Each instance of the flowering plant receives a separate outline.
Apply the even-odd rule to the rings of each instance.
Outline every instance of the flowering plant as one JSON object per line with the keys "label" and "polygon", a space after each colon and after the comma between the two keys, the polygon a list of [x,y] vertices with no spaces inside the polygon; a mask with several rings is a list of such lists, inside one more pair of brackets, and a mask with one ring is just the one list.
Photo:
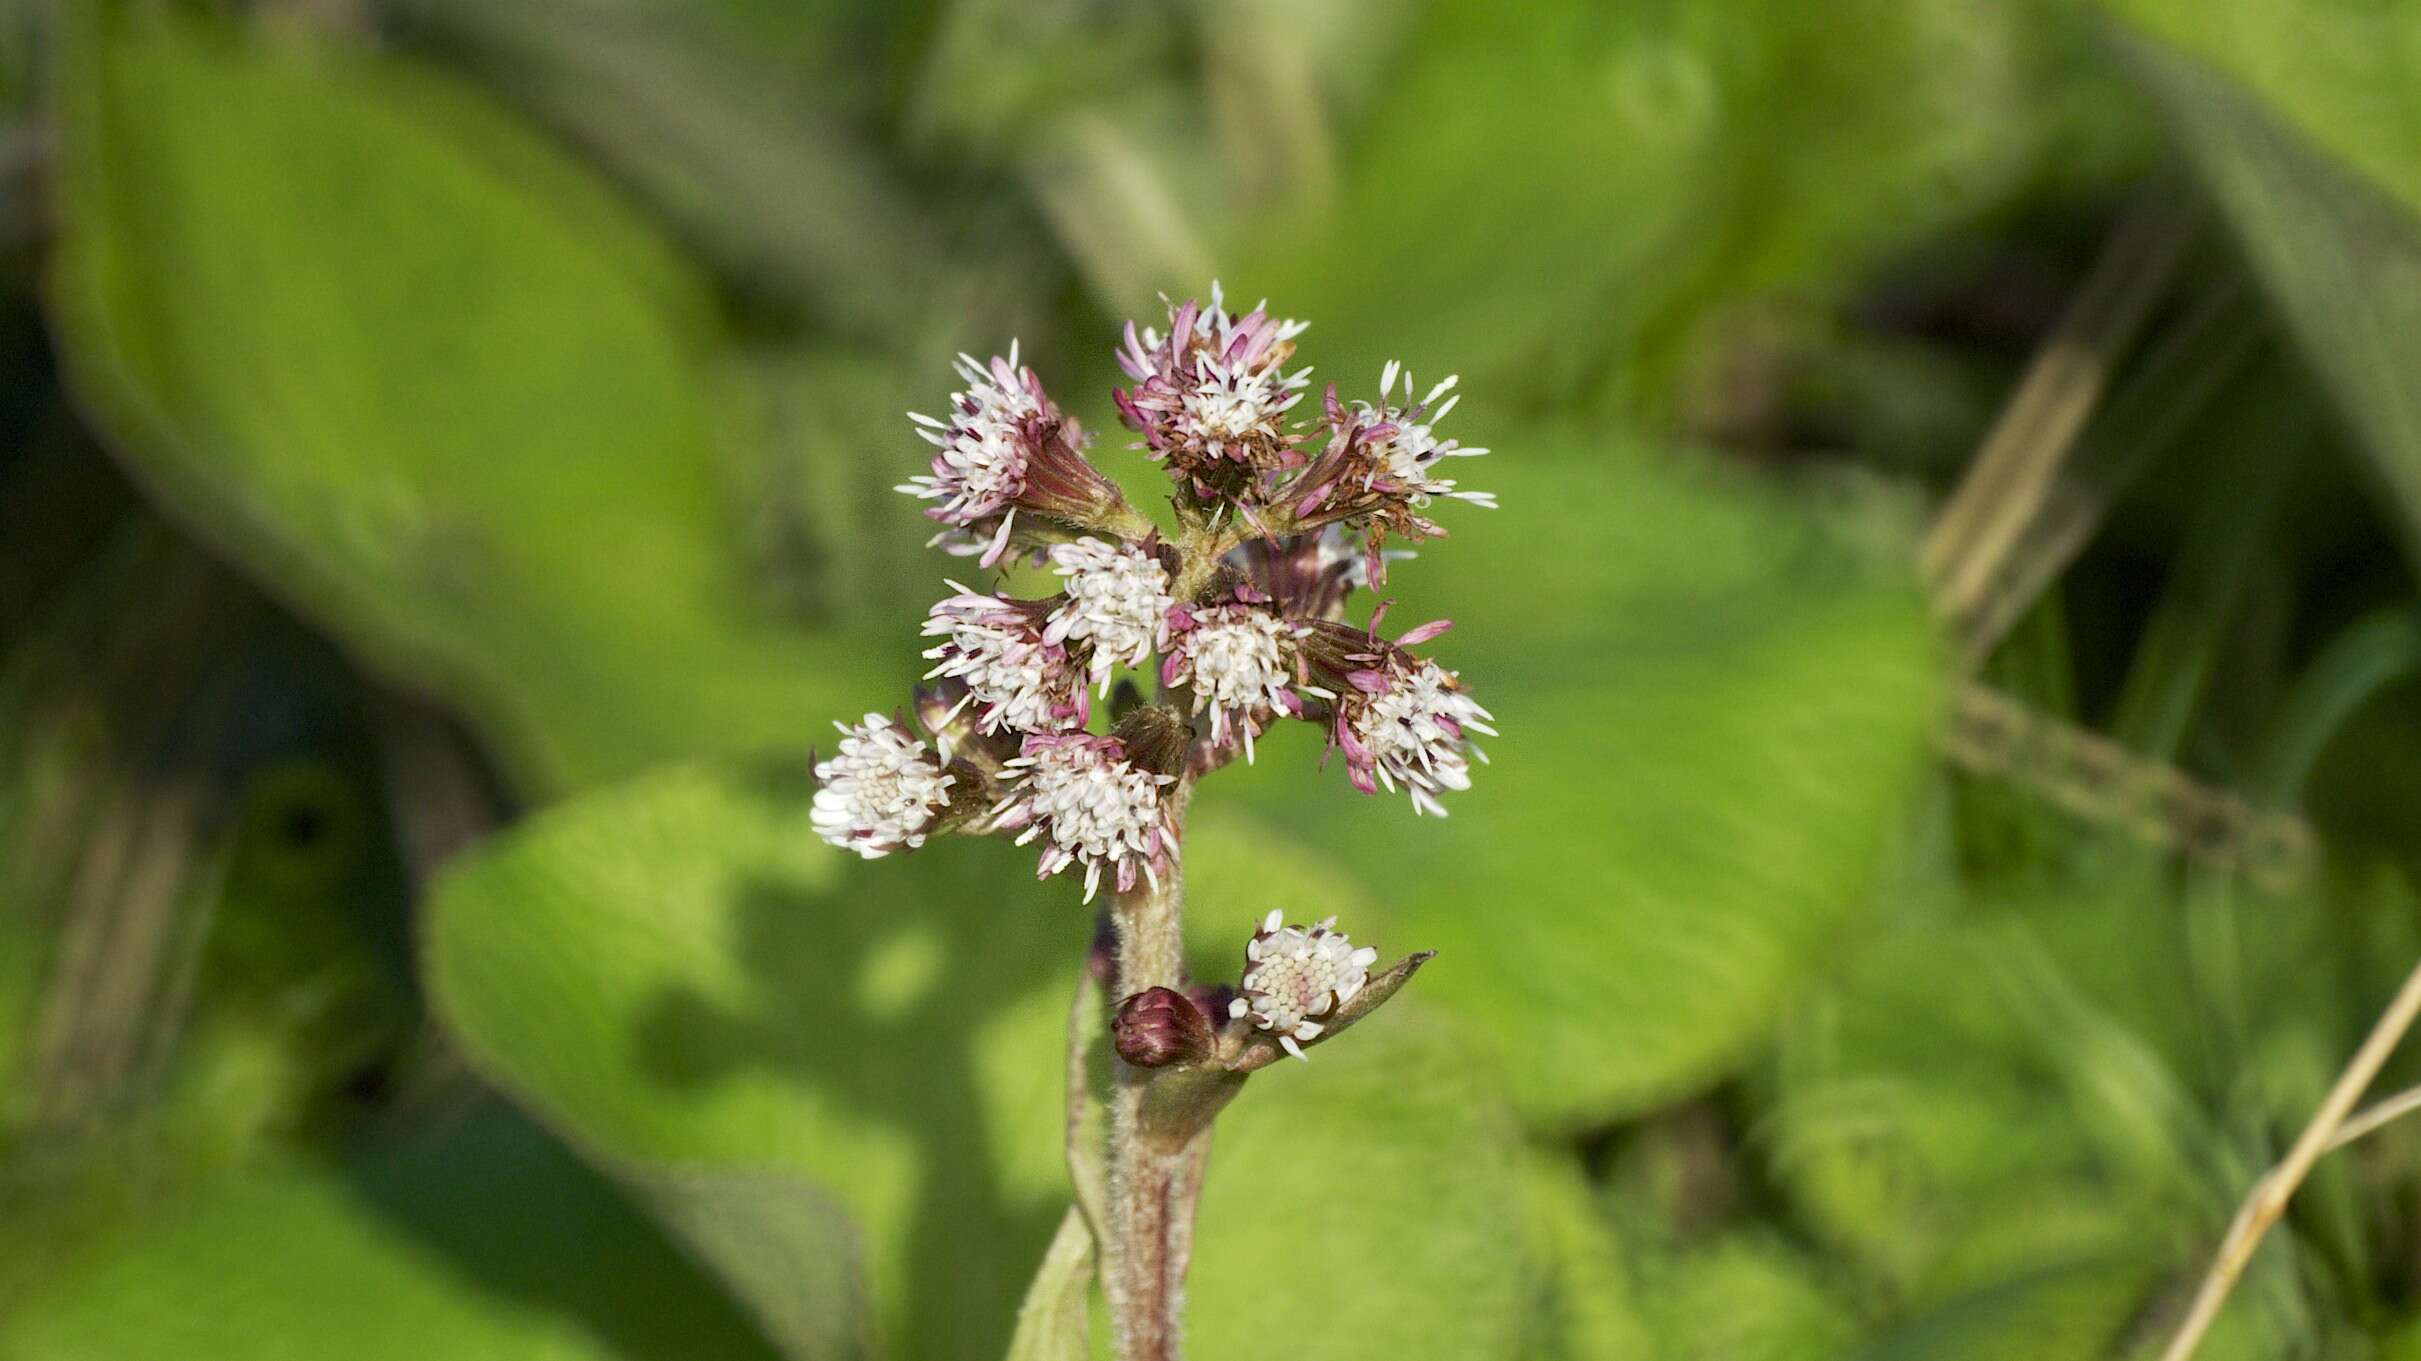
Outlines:
{"label": "flowering plant", "polygon": [[1443,620],[1384,637],[1384,602],[1358,627],[1344,618],[1351,593],[1383,584],[1393,538],[1420,541],[1446,532],[1427,514],[1440,499],[1494,504],[1448,477],[1449,459],[1487,453],[1436,433],[1457,400],[1452,377],[1421,394],[1395,363],[1384,368],[1376,402],[1345,403],[1330,385],[1313,417],[1297,417],[1311,371],[1287,367],[1304,324],[1255,309],[1231,316],[1215,284],[1209,302],[1171,306],[1166,331],[1127,325],[1117,359],[1132,384],[1112,394],[1121,420],[1172,480],[1175,532],[1164,535],[1086,457],[1089,439],[1017,357],[962,358],[945,416],[911,416],[934,452],[930,471],[901,485],[941,528],[932,543],[988,569],[1027,563],[1057,576],[1056,594],[1024,600],[954,582],[923,623],[931,666],[908,718],[869,713],[816,768],[813,826],[826,841],[869,858],[917,849],[940,833],[1000,836],[1039,846],[1039,876],[1080,870],[1088,904],[1107,886],[1114,1004],[1105,1018],[1120,1060],[1109,1126],[1107,1203],[1079,1205],[1100,1247],[1120,1356],[1137,1361],[1175,1356],[1179,1302],[1211,1122],[1254,1070],[1329,1040],[1393,995],[1430,956],[1416,953],[1375,974],[1376,951],[1356,946],[1327,919],[1303,928],[1272,908],[1246,942],[1244,971],[1233,987],[1193,988],[1182,973],[1180,844],[1195,784],[1239,756],[1256,759],[1255,739],[1282,720],[1319,724],[1357,790],[1406,793],[1416,814],[1446,815],[1445,793],[1465,789],[1491,718],[1449,670],[1413,650],[1447,631]]}

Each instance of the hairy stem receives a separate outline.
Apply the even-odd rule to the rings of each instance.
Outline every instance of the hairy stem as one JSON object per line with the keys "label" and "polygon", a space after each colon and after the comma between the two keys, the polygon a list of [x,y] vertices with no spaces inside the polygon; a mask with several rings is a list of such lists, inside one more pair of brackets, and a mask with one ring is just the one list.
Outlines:
{"label": "hairy stem", "polygon": [[[1182,1290],[1213,1107],[1152,1099],[1163,1074],[1118,1063],[1110,1123],[1110,1208],[1105,1282],[1119,1357],[1124,1361],[1174,1361],[1178,1356]],[[1181,868],[1174,860],[1158,884],[1117,895],[1111,912],[1118,939],[1116,996],[1126,997],[1153,987],[1182,988]],[[1182,801],[1189,788],[1180,784],[1171,793]]]}

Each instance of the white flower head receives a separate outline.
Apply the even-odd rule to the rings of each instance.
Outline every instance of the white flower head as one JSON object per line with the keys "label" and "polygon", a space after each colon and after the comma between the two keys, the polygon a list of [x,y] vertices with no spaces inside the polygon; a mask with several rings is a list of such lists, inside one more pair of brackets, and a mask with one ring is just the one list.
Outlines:
{"label": "white flower head", "polygon": [[[1413,379],[1392,360],[1383,369],[1380,409],[1357,403],[1359,412],[1371,434],[1367,450],[1373,466],[1365,474],[1366,486],[1392,487],[1416,506],[1425,506],[1433,496],[1457,499],[1490,508],[1497,506],[1494,493],[1463,491],[1443,471],[1444,459],[1486,455],[1487,447],[1467,447],[1450,438],[1440,438],[1432,428],[1459,402],[1454,375],[1437,384],[1416,404],[1412,399]],[[1402,401],[1396,404],[1388,395],[1401,377]]]}
{"label": "white flower head", "polygon": [[1153,774],[1128,762],[1120,739],[1074,732],[1028,737],[1020,755],[1005,764],[1005,773],[1016,789],[994,810],[1001,830],[1023,829],[1016,841],[1021,845],[1047,834],[1037,876],[1048,878],[1077,863],[1084,865],[1087,903],[1096,895],[1104,866],[1110,867],[1117,891],[1131,891],[1139,875],[1156,887],[1173,850],[1177,832],[1160,792],[1177,777]]}
{"label": "white flower head", "polygon": [[1171,424],[1177,435],[1212,458],[1239,457],[1255,441],[1274,443],[1282,438],[1286,415],[1300,400],[1307,377],[1298,375],[1291,379],[1272,370],[1244,371],[1218,360],[1204,361],[1193,383],[1180,391]]}
{"label": "white flower head", "polygon": [[1494,735],[1493,716],[1463,691],[1454,675],[1432,661],[1397,652],[1384,668],[1358,671],[1348,678],[1352,689],[1340,700],[1335,738],[1346,753],[1349,779],[1365,793],[1376,792],[1374,782],[1392,792],[1401,784],[1411,797],[1416,813],[1447,815],[1438,792],[1470,788],[1468,752],[1485,762],[1485,755],[1468,740],[1470,731]]}
{"label": "white flower head", "polygon": [[1032,371],[1020,367],[1014,341],[1006,358],[996,357],[987,365],[963,353],[953,366],[967,387],[950,395],[947,421],[914,412],[909,416],[920,428],[918,434],[938,449],[931,474],[909,479],[896,490],[940,503],[931,514],[946,524],[965,526],[1007,510],[1023,492],[1033,444],[1030,423],[1055,414]]}
{"label": "white flower head", "polygon": [[1163,668],[1165,682],[1191,685],[1195,714],[1210,713],[1212,742],[1227,743],[1231,729],[1240,730],[1248,762],[1253,759],[1253,740],[1258,722],[1273,713],[1299,714],[1303,707],[1293,688],[1298,673],[1297,646],[1305,628],[1258,601],[1245,600],[1230,604],[1195,608],[1181,612],[1184,625],[1175,632]]}
{"label": "white flower head", "polygon": [[947,527],[930,542],[959,555],[977,555],[988,568],[1010,550],[1020,510],[1067,524],[1086,524],[1124,504],[1121,494],[1083,456],[1084,433],[1051,402],[1034,370],[1020,365],[1014,342],[1008,354],[985,363],[961,353],[954,368],[966,387],[950,395],[947,420],[910,412],[921,437],[936,448],[929,473],[908,479],[895,490],[938,503],[924,513]]}
{"label": "white flower head", "polygon": [[1295,460],[1285,421],[1309,385],[1309,368],[1288,372],[1283,367],[1306,323],[1272,317],[1265,302],[1239,318],[1226,311],[1220,287],[1214,282],[1208,308],[1194,301],[1170,305],[1168,332],[1128,324],[1118,359],[1136,386],[1113,393],[1124,423],[1144,436],[1142,448],[1203,495],[1212,494],[1208,479],[1222,472],[1268,473]]}
{"label": "white flower head", "polygon": [[868,859],[921,846],[938,813],[947,805],[955,776],[945,772],[922,742],[895,720],[870,712],[859,725],[834,724],[843,736],[833,757],[813,765],[818,784],[811,806],[811,824],[821,839]]}
{"label": "white flower head", "polygon": [[1052,612],[1042,635],[1047,642],[1080,641],[1091,644],[1090,674],[1105,696],[1116,665],[1142,666],[1166,637],[1171,599],[1169,573],[1156,555],[1133,543],[1109,544],[1087,537],[1049,549],[1053,570],[1065,580],[1066,600]]}
{"label": "white flower head", "polygon": [[1424,513],[1436,498],[1456,499],[1492,509],[1497,504],[1495,494],[1462,490],[1444,470],[1447,459],[1484,455],[1490,451],[1438,435],[1435,427],[1459,401],[1454,376],[1440,382],[1415,402],[1413,381],[1392,361],[1383,370],[1380,402],[1343,402],[1332,385],[1324,395],[1324,421],[1331,433],[1326,448],[1284,488],[1298,529],[1349,524],[1362,532],[1368,579],[1383,580],[1386,557],[1379,546],[1387,534],[1414,540],[1442,537],[1446,530]]}
{"label": "white flower head", "polygon": [[1328,1016],[1353,999],[1368,981],[1368,970],[1377,958],[1374,948],[1354,947],[1347,936],[1333,930],[1333,915],[1308,928],[1284,924],[1282,912],[1273,908],[1248,942],[1240,993],[1230,1005],[1230,1017],[1249,1020],[1256,1028],[1276,1033],[1281,1046],[1295,1058],[1307,1058],[1299,1045],[1317,1039],[1327,1027],[1315,1018]]}
{"label": "white flower head", "polygon": [[921,632],[944,641],[922,654],[936,664],[925,677],[955,677],[967,686],[966,702],[977,705],[977,729],[988,736],[1002,731],[1045,732],[1082,727],[1091,712],[1084,679],[1064,647],[1043,637],[1041,605],[980,594],[956,582],[949,582],[957,594],[934,605]]}

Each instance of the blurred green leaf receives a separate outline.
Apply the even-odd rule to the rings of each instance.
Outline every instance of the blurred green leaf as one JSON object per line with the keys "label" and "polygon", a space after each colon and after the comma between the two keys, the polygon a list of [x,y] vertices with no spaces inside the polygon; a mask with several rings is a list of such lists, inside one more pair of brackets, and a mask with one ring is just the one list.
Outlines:
{"label": "blurred green leaf", "polygon": [[736,491],[719,480],[730,418],[718,413],[712,318],[696,280],[584,171],[506,117],[413,66],[330,50],[268,48],[261,34],[193,20],[163,7],[91,2],[70,6],[62,50],[63,217],[54,299],[70,369],[88,404],[157,498],[379,665],[461,701],[539,784],[586,780],[679,751],[796,742],[814,716],[851,711],[866,647],[817,647],[770,616],[730,548]]}
{"label": "blurred green leaf", "polygon": [[[618,1171],[664,1166],[753,1168],[801,1175],[829,1188],[859,1230],[880,1340],[894,1356],[999,1357],[1028,1279],[1069,1197],[1061,1140],[1066,1000],[1092,931],[1064,883],[1033,887],[1029,853],[994,843],[948,843],[869,865],[814,840],[800,782],[678,769],[562,804],[468,861],[442,883],[430,929],[430,984],[477,1065]],[[1412,1008],[1299,1066],[1263,1075],[1221,1121],[1189,1292],[1193,1344],[1204,1355],[1236,1355],[1275,1335],[1332,1358],[1391,1357],[1431,1347],[1458,1357],[1507,1356],[1518,1326],[1522,1266],[1511,1126],[1466,1057]],[[1214,818],[1189,843],[1189,861],[1259,865],[1269,890],[1287,891],[1286,857],[1265,866],[1257,843],[1225,836]],[[1208,931],[1232,958],[1250,920]],[[1286,1288],[1272,1289],[1272,1260],[1284,1262]]]}
{"label": "blurred green leaf", "polygon": [[[953,262],[943,254],[939,231],[842,115],[855,103],[840,87],[868,74],[864,51],[879,14],[844,16],[827,6],[792,6],[787,15],[712,15],[710,6],[633,4],[626,0],[532,0],[505,6],[455,0],[388,0],[405,36],[479,75],[576,141],[644,196],[726,273],[811,309],[832,332],[895,341],[925,322],[928,294],[952,299]],[[818,61],[810,83],[803,83],[787,49],[811,36]]]}
{"label": "blurred green leaf", "polygon": [[2142,1287],[2143,1263],[2129,1257],[2088,1257],[2032,1268],[1948,1299],[1843,1354],[1851,1361],[2054,1361],[2058,1358],[2092,1361],[2110,1355],[2135,1316]]}
{"label": "blurred green leaf", "polygon": [[1819,1280],[1815,1262],[1781,1241],[1743,1231],[1674,1251],[1644,1271],[1643,1294],[1653,1300],[1659,1361],[1824,1361],[1842,1356],[1862,1332],[1860,1319]]}
{"label": "blurred green leaf", "polygon": [[382,1156],[351,1172],[296,1172],[229,1187],[203,1207],[141,1239],[112,1261],[0,1326],[0,1355],[32,1361],[185,1361],[198,1357],[251,1361],[446,1357],[469,1361],[640,1361],[671,1356],[763,1361],[772,1354],[718,1293],[605,1183],[520,1119],[490,1113],[439,1139]]}
{"label": "blurred green leaf", "polygon": [[1087,1361],[1091,1355],[1089,1307],[1095,1273],[1095,1251],[1092,1231],[1078,1207],[1071,1206],[1061,1221],[1019,1311],[1016,1328],[1008,1352],[1008,1361]]}
{"label": "blurred green leaf", "polygon": [[1545,1263],[1547,1287],[1544,1308],[1546,1336],[1542,1354],[1558,1361],[1643,1361],[1661,1355],[1642,1312],[1641,1297],[1632,1284],[1622,1250],[1598,1206],[1596,1193],[1576,1158],[1534,1147],[1525,1160],[1524,1182],[1539,1240],[1534,1249]]}
{"label": "blurred green leaf", "polygon": [[1452,535],[1393,572],[1385,593],[1402,592],[1388,629],[1445,615],[1457,627],[1429,649],[1495,712],[1503,733],[1446,820],[1416,818],[1402,797],[1359,798],[1336,770],[1310,780],[1319,738],[1308,730],[1273,733],[1245,782],[1258,808],[1362,877],[1405,947],[1440,951],[1419,986],[1486,1036],[1526,1117],[1571,1127],[1642,1109],[1713,1080],[1740,1058],[1864,900],[1925,767],[1937,700],[1931,627],[1891,508],[1820,497],[1591,432],[1484,431],[1499,454],[1470,464],[1469,483],[1501,493],[1502,511],[1451,508]]}
{"label": "blurred green leaf", "polygon": [[380,843],[357,784],[338,772],[351,734],[337,716],[354,698],[329,683],[328,658],[191,545],[140,512],[60,571],[58,586],[9,636],[0,660],[0,1094],[0,1218],[15,1227],[19,1251],[0,1251],[0,1318],[11,1315],[228,1170],[292,1154],[349,1127],[387,1071],[405,1002],[403,951],[381,959],[376,919],[400,905],[369,849]]}
{"label": "blurred green leaf", "polygon": [[[2267,108],[2313,150],[2342,163],[2408,205],[2421,205],[2421,90],[2410,77],[2421,61],[2421,10],[2407,0],[2240,0],[2222,7],[2200,6],[2188,0],[2100,0],[2106,7],[2229,82]],[[2161,77],[2190,138],[2199,145],[2221,126],[2205,119],[2230,115],[2197,106]]]}
{"label": "blurred green leaf", "polygon": [[2067,0],[1867,0],[1813,7],[1772,0],[1609,6],[1576,0],[1527,4],[1516,26],[1489,0],[1436,0],[1393,48],[1377,55],[1379,98],[1346,147],[1338,193],[1246,228],[1227,281],[1245,298],[1269,292],[1286,314],[1313,318],[1321,372],[1350,386],[1371,383],[1386,358],[1403,358],[1418,372],[1459,370],[1476,379],[1473,402],[1546,402],[1611,393],[1653,413],[1668,406],[1675,364],[1701,324],[1741,300],[1787,292],[1837,298],[1893,252],[1999,205],[2049,176],[2108,181],[2139,161],[2145,139]]}
{"label": "blurred green leaf", "polygon": [[2127,47],[2175,122],[2199,169],[2301,344],[2343,408],[2396,504],[2409,550],[2421,554],[2421,393],[2411,378],[2421,363],[2421,87],[2411,77],[2421,53],[2421,9],[2407,3],[2339,0],[2316,4],[2255,0],[2212,9],[2170,0],[2109,0],[2126,21]]}
{"label": "blurred green leaf", "polygon": [[620,1161],[603,1153],[591,1159],[616,1175],[635,1201],[657,1217],[756,1319],[761,1329],[791,1358],[861,1358],[872,1354],[873,1325],[865,1297],[863,1248],[845,1210],[831,1194],[788,1173],[716,1166],[684,1166]]}
{"label": "blurred green leaf", "polygon": [[[2039,1260],[2135,1245],[2139,1232],[2193,1209],[2174,1181],[2164,1185],[2145,1175],[2191,1176],[2176,1141],[2193,1135],[2172,1074],[2145,1059],[2138,1034],[2103,1014],[2080,1036],[2075,1021],[2020,1013],[2018,1004],[2073,1005],[2033,983],[2042,946],[2022,925],[2006,921],[1986,926],[1901,931],[1873,941],[1790,1029],[1771,1140],[1773,1165],[1800,1197],[1817,1232],[1851,1252],[1903,1299],[1922,1300]],[[2095,1113],[2071,1105],[2079,1088],[2124,1105],[2125,1116],[2099,1119],[2116,1143],[2097,1143]],[[2143,935],[2144,913],[2121,914],[2124,898],[2101,898],[2104,923],[2125,921]],[[2077,1193],[2106,1172],[2125,1191],[2092,1196]],[[2092,1076],[2105,1063],[2124,1066],[2126,1077],[2102,1084]],[[2013,980],[2008,961],[2033,954]],[[2128,958],[2154,943],[2137,938]]]}

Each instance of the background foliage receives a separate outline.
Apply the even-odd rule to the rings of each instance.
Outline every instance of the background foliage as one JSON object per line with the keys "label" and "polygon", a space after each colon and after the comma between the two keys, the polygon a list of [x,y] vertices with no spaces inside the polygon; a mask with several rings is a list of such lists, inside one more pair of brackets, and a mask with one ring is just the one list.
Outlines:
{"label": "background foliage", "polygon": [[[0,0],[0,1223],[0,1357],[999,1357],[1070,1194],[1059,1147],[1065,1015],[1090,920],[1001,846],[955,844],[869,869],[807,836],[800,754],[824,723],[905,694],[912,626],[946,570],[894,484],[919,450],[897,414],[945,393],[949,354],[1021,341],[1141,501],[1157,475],[1120,449],[1107,399],[1115,323],[1213,278],[1314,322],[1304,354],[1349,390],[1390,358],[1465,377],[1458,422],[1503,510],[1463,515],[1395,584],[1506,732],[1449,821],[1353,796],[1300,731],[1214,786],[1188,844],[1198,973],[1224,977],[1245,924],[1274,904],[1441,957],[1384,1025],[1254,1087],[1221,1125],[1191,1297],[1196,1352],[1529,1358],[2133,1357],[2158,1346],[2244,1186],[2278,1154],[2421,949],[2410,827],[2421,810],[2421,636],[2412,572],[2421,513],[2421,5],[2404,0],[1866,0],[1034,2],[773,0]],[[2225,1357],[2421,1357],[2421,1133],[2394,1125],[2323,1164],[2210,1342]]]}

